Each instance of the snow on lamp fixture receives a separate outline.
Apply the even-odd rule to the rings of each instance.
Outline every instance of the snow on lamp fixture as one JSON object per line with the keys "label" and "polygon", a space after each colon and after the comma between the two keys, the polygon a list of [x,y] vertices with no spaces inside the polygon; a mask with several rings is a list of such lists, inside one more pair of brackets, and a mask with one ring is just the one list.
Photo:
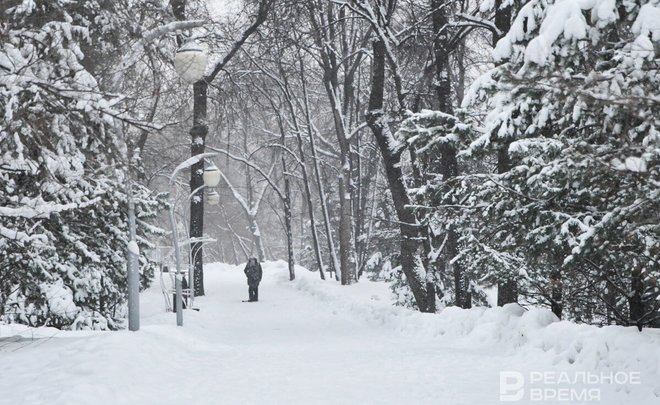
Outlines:
{"label": "snow on lamp fixture", "polygon": [[203,47],[195,41],[191,40],[182,45],[176,53],[174,61],[174,66],[177,73],[185,82],[193,83],[203,78],[206,69],[208,57]]}
{"label": "snow on lamp fixture", "polygon": [[219,195],[216,191],[213,191],[207,194],[207,200],[208,204],[214,206],[219,205],[220,200],[220,196]]}
{"label": "snow on lamp fixture", "polygon": [[217,186],[220,182],[221,176],[220,172],[215,165],[209,165],[204,170],[203,177],[204,185],[209,188],[213,188]]}

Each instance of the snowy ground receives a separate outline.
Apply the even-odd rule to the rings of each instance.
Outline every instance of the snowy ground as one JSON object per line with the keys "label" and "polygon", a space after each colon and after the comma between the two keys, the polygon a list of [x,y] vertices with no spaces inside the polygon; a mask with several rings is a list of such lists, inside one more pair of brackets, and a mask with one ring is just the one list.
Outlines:
{"label": "snowy ground", "polygon": [[[526,381],[524,397],[519,403],[531,403],[531,388],[569,388],[580,394],[580,389],[599,389],[599,404],[660,404],[660,335],[655,331],[637,332],[630,328],[596,328],[555,321],[546,311],[521,312],[512,307],[501,309],[447,310],[439,315],[422,314],[391,306],[386,284],[363,282],[351,287],[341,287],[332,282],[321,283],[316,274],[298,268],[298,280],[289,284],[284,262],[265,264],[259,303],[241,303],[248,293],[241,267],[213,264],[206,267],[207,296],[197,299],[201,312],[184,311],[184,327],[176,328],[174,315],[166,312],[158,284],[142,295],[142,326],[140,332],[60,332],[49,328],[31,329],[0,324],[0,404],[277,404],[281,403],[438,404],[500,404],[500,371],[512,371],[528,378],[544,373],[544,378],[565,377],[578,384],[558,385]],[[632,375],[633,384],[582,384],[583,375]],[[537,401],[533,403],[553,403],[557,401]]]}

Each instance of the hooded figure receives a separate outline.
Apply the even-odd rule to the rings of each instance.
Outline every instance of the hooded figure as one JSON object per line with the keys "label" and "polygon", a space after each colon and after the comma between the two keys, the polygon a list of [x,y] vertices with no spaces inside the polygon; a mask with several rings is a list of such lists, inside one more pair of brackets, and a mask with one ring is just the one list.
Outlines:
{"label": "hooded figure", "polygon": [[250,258],[245,268],[244,272],[247,277],[247,281],[249,288],[248,290],[249,294],[249,302],[254,302],[258,301],[258,286],[261,280],[262,276],[262,269],[257,259],[255,258]]}

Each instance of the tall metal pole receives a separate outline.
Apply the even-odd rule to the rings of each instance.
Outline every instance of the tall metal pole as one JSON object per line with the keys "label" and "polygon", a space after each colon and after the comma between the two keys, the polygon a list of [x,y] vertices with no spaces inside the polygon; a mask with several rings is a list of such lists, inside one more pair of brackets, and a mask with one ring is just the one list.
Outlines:
{"label": "tall metal pole", "polygon": [[128,309],[129,331],[138,331],[140,326],[139,313],[139,288],[140,284],[139,277],[139,257],[138,253],[135,249],[136,245],[136,222],[135,209],[133,197],[133,186],[129,173],[127,198],[128,198],[129,235],[128,258],[127,270],[128,276]]}
{"label": "tall metal pole", "polygon": [[130,331],[138,331],[140,326],[139,321],[139,289],[140,285],[139,274],[139,250],[136,243],[136,221],[135,208],[133,196],[133,184],[131,174],[131,159],[129,155],[129,145],[121,123],[115,120],[115,127],[126,148],[124,155],[126,171],[126,192],[128,207],[129,244],[127,246],[127,278],[128,300],[128,327]]}
{"label": "tall metal pole", "polygon": [[174,248],[175,252],[176,268],[175,283],[176,295],[175,299],[176,313],[177,326],[183,326],[182,298],[182,282],[181,278],[182,276],[181,267],[180,250],[178,238],[178,232],[175,219],[174,204],[173,198],[170,205],[170,219],[172,230]]}

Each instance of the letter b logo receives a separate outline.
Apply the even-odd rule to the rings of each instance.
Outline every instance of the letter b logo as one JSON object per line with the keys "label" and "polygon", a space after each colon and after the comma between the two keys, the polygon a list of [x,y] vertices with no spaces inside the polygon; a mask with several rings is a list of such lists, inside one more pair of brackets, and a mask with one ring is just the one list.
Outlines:
{"label": "letter b logo", "polygon": [[524,376],[522,373],[514,371],[500,371],[500,393],[499,400],[505,402],[513,402],[522,400],[524,396],[524,387],[525,381]]}

